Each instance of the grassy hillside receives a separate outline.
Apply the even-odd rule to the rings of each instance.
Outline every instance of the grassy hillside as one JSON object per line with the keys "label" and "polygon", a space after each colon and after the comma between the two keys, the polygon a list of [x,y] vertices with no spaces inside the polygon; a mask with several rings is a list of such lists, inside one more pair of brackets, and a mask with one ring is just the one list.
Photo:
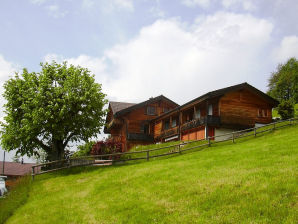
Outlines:
{"label": "grassy hillside", "polygon": [[298,202],[297,198],[298,180],[298,125],[292,127],[281,129],[248,141],[237,140],[236,144],[226,143],[216,145],[197,152],[152,161],[120,166],[97,168],[90,167],[74,169],[40,176],[33,182],[26,204],[19,208],[6,223],[298,223]]}

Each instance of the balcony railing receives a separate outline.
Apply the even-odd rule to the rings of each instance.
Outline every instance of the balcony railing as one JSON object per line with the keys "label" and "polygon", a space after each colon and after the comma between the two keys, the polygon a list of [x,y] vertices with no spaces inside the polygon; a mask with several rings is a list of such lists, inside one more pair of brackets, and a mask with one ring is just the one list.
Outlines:
{"label": "balcony railing", "polygon": [[209,125],[219,125],[220,123],[220,118],[219,116],[215,116],[210,115],[197,119],[192,120],[186,123],[182,124],[181,129],[182,131],[198,127],[199,126],[208,124]]}
{"label": "balcony railing", "polygon": [[142,133],[128,133],[127,136],[127,140],[131,140],[146,141],[153,141],[154,139],[152,135],[150,135]]}
{"label": "balcony railing", "polygon": [[161,132],[160,138],[163,138],[171,136],[178,134],[178,127],[173,127],[175,128],[172,128],[165,130]]}

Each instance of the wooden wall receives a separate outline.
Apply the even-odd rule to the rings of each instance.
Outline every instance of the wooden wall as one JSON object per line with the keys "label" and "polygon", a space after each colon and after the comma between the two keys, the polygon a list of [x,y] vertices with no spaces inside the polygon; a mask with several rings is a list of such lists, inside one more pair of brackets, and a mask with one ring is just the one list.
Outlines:
{"label": "wooden wall", "polygon": [[[167,102],[163,101],[160,101],[137,109],[131,112],[124,116],[127,120],[128,129],[128,133],[142,133],[141,130],[141,125],[145,123],[149,124],[148,121],[155,118],[163,113],[164,108],[174,109],[175,107],[175,105],[171,105]],[[156,108],[157,115],[147,115],[147,106],[152,106]],[[154,132],[150,133],[153,134],[153,133]]]}
{"label": "wooden wall", "polygon": [[[153,124],[150,124],[149,121],[164,113],[164,108],[168,108],[169,110],[173,109],[177,106],[176,105],[166,101],[161,100],[161,101],[149,104],[150,105],[145,105],[142,107],[136,109],[122,116],[121,118],[124,122],[122,126],[118,126],[110,130],[111,134],[111,136],[115,138],[115,139],[120,138],[125,142],[125,151],[127,151],[132,147],[136,145],[145,145],[149,143],[145,141],[128,141],[126,137],[128,133],[143,133],[143,130],[141,128],[143,124],[148,124],[150,125],[149,130],[150,130],[150,134],[153,134],[155,127]],[[156,108],[156,115],[148,115],[147,112],[147,108],[148,106],[152,106]]]}
{"label": "wooden wall", "polygon": [[201,127],[185,132],[181,134],[181,140],[183,141],[196,140],[200,140],[205,138],[205,126]]}
{"label": "wooden wall", "polygon": [[160,137],[160,135],[162,131],[162,121],[160,120],[161,121],[157,121],[154,126],[154,138],[157,138],[159,135]]}
{"label": "wooden wall", "polygon": [[[272,107],[263,99],[259,96],[253,93],[248,90],[244,89],[226,94],[220,98],[219,103],[219,110],[222,124],[235,124],[246,125],[250,122],[252,126],[256,123],[268,123],[272,121]],[[267,113],[267,117],[258,117],[258,110],[260,109],[266,110]]]}

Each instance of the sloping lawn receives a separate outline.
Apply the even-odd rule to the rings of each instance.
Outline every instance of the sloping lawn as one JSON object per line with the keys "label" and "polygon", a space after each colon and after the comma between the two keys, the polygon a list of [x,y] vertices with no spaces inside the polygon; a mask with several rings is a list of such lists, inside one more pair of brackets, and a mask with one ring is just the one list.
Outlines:
{"label": "sloping lawn", "polygon": [[9,193],[4,197],[0,198],[0,223],[4,223],[5,220],[9,218],[18,207],[25,203],[28,197],[28,192],[30,191],[31,183],[31,176],[26,176],[21,178],[16,181],[16,185],[10,188],[9,189]]}
{"label": "sloping lawn", "polygon": [[78,168],[45,175],[38,176],[32,185],[27,202],[14,213],[7,223],[126,223],[298,223],[298,125],[288,128],[284,128],[251,140],[236,140],[235,144],[228,143],[218,144],[200,151],[147,162],[126,165],[101,168],[93,167]]}

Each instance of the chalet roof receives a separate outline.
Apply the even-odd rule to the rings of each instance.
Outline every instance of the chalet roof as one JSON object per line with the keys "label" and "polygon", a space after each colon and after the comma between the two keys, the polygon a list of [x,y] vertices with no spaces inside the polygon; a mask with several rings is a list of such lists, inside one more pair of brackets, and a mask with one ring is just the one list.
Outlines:
{"label": "chalet roof", "polygon": [[194,102],[195,101],[200,100],[204,100],[220,96],[225,94],[229,92],[236,91],[245,88],[247,88],[251,90],[259,95],[264,99],[267,101],[269,101],[272,105],[276,106],[279,102],[273,98],[263,92],[252,86],[246,82],[243,83],[231,86],[213,91],[207,93],[193,100],[188,102],[181,106],[182,107],[183,107]]}
{"label": "chalet roof", "polygon": [[173,101],[162,95],[159,96],[150,98],[150,99],[140,103],[136,104],[133,105],[124,109],[117,111],[119,112],[114,113],[115,118],[116,117],[124,114],[139,108],[155,102],[162,100],[164,100],[176,105],[178,107],[179,105]]}
{"label": "chalet roof", "polygon": [[113,114],[115,114],[120,111],[132,106],[136,104],[134,103],[132,103],[120,102],[111,101],[109,102],[112,110]]}
{"label": "chalet roof", "polygon": [[[22,176],[31,172],[31,169],[33,165],[37,165],[34,163],[25,163],[9,162],[5,162],[4,165],[4,175],[9,176]],[[1,161],[0,164],[0,171],[3,175],[3,161]]]}
{"label": "chalet roof", "polygon": [[220,89],[213,91],[211,91],[192,100],[180,106],[165,113],[154,119],[152,120],[156,120],[169,114],[175,111],[179,111],[180,109],[189,105],[195,102],[196,101],[202,101],[207,100],[212,98],[221,96],[229,92],[231,92],[239,90],[245,88],[249,89],[257,94],[265,100],[269,102],[274,106],[277,106],[279,102],[273,98],[261,91],[256,88],[245,82],[240,84],[239,84]]}

